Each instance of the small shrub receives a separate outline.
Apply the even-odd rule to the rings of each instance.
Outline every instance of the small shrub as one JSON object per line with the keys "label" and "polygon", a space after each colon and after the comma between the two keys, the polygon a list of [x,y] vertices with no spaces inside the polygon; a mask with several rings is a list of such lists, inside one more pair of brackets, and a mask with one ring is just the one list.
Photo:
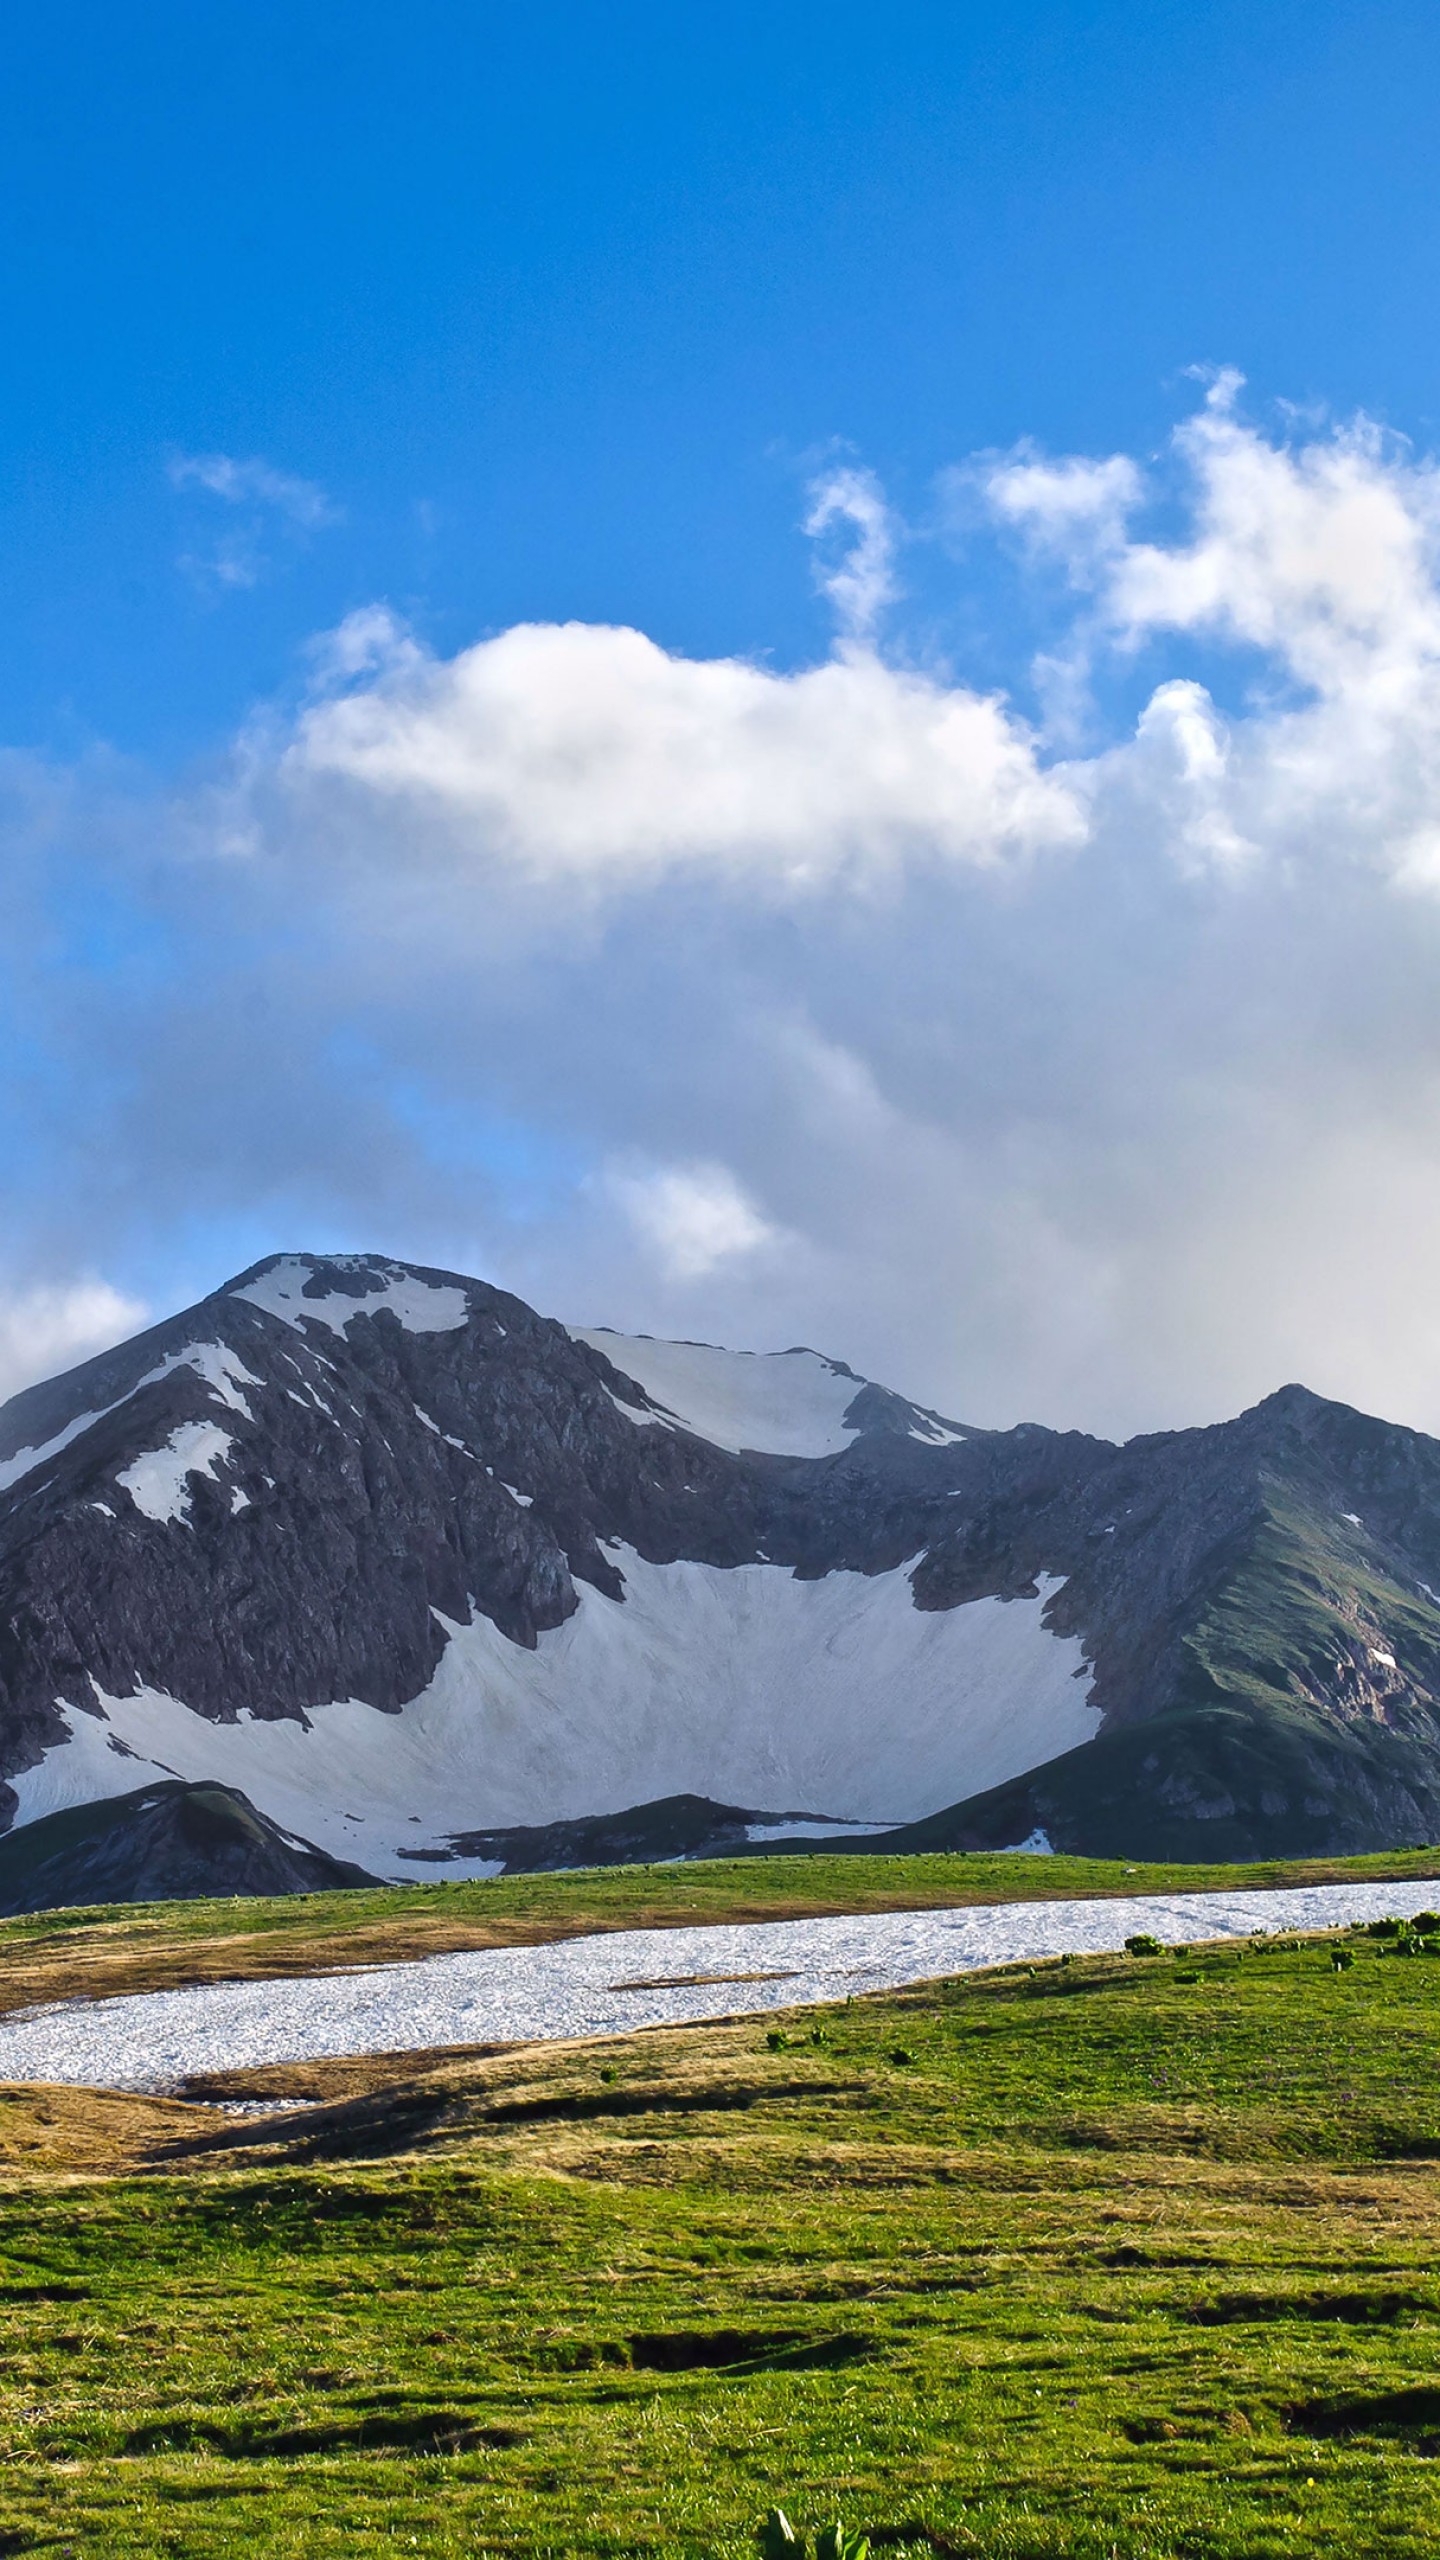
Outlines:
{"label": "small shrub", "polygon": [[771,2052],[779,2052],[788,2049],[790,2042],[789,2035],[782,2029],[777,2027],[766,2031],[766,2045]]}
{"label": "small shrub", "polygon": [[889,2057],[892,2064],[903,2067],[913,2065],[916,2058],[912,2050],[904,2047],[898,2047],[891,2050]]}
{"label": "small shrub", "polygon": [[619,2075],[617,2066],[611,2063],[602,2066],[599,2073],[599,2078],[603,2083],[612,2084],[618,2080]]}
{"label": "small shrub", "polygon": [[1332,1970],[1338,1973],[1352,1968],[1354,1960],[1353,1953],[1350,1949],[1333,1945],[1329,1952],[1329,1959]]}
{"label": "small shrub", "polygon": [[1125,1941],[1125,1952],[1133,1957],[1160,1956],[1164,1951],[1161,1943],[1155,1936],[1145,1933],[1138,1933],[1128,1937]]}
{"label": "small shrub", "polygon": [[1423,1938],[1440,1935],[1440,1913],[1427,1910],[1415,1914],[1410,1925],[1417,1934]]}
{"label": "small shrub", "polygon": [[821,2531],[816,2540],[816,2560],[868,2560],[870,2545],[868,2537],[859,2533],[850,2533],[837,2521]]}
{"label": "small shrub", "polygon": [[1407,1924],[1396,1917],[1386,1916],[1366,1924],[1366,1933],[1370,1938],[1383,1939],[1394,1938],[1403,1932]]}
{"label": "small shrub", "polygon": [[[771,2508],[759,2537],[763,2560],[797,2560],[806,2552],[805,2536],[796,2530],[782,2509]],[[863,2533],[849,2531],[838,2519],[818,2533],[815,2543],[815,2560],[869,2560],[870,2541]]]}

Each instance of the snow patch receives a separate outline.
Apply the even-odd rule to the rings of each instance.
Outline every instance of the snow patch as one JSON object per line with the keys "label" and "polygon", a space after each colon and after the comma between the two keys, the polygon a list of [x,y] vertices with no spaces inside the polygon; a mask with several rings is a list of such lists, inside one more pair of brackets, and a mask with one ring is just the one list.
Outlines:
{"label": "snow patch", "polygon": [[734,1352],[713,1346],[625,1336],[605,1329],[571,1329],[571,1338],[598,1351],[664,1410],[663,1415],[645,1414],[611,1397],[630,1421],[639,1425],[670,1418],[695,1435],[735,1454],[746,1449],[793,1457],[823,1457],[844,1451],[857,1434],[843,1419],[865,1382],[809,1349],[765,1354]]}
{"label": "snow patch", "polygon": [[178,1368],[188,1365],[219,1400],[247,1420],[254,1420],[253,1409],[243,1391],[246,1387],[259,1389],[265,1383],[248,1370],[239,1356],[228,1347],[215,1341],[188,1346],[184,1351],[168,1355],[158,1368],[139,1381],[135,1393],[143,1386],[158,1382]]}
{"label": "snow patch", "polygon": [[882,1822],[847,1822],[836,1820],[785,1820],[784,1818],[747,1824],[744,1834],[747,1844],[778,1844],[791,1839],[822,1839],[881,1835],[897,1826]]}
{"label": "snow patch", "polygon": [[230,1434],[217,1424],[189,1423],[180,1425],[158,1451],[144,1454],[116,1475],[116,1483],[127,1491],[140,1511],[155,1522],[187,1522],[191,1506],[190,1476],[198,1474],[213,1477],[218,1463],[234,1445]]}
{"label": "snow patch", "polygon": [[[426,1410],[416,1402],[414,1409],[418,1420],[437,1437],[462,1454],[473,1459],[475,1454],[466,1443],[454,1435],[443,1431]],[[486,1472],[494,1472],[487,1468]]]}
{"label": "snow patch", "polygon": [[342,1336],[355,1318],[389,1311],[412,1333],[457,1331],[469,1321],[469,1302],[462,1288],[427,1282],[399,1267],[363,1266],[370,1284],[362,1298],[343,1292],[306,1296],[305,1291],[313,1266],[291,1256],[232,1294],[279,1318],[298,1330],[313,1320]]}
{"label": "snow patch", "polygon": [[50,1461],[114,1407],[84,1413],[73,1420],[47,1442],[22,1448],[9,1458],[0,1461],[0,1493]]}
{"label": "snow patch", "polygon": [[258,1387],[262,1384],[226,1346],[208,1341],[167,1355],[157,1367],[144,1374],[126,1394],[107,1406],[81,1413],[45,1443],[26,1447],[0,1462],[0,1493],[53,1459],[96,1424],[117,1412],[147,1387],[161,1382],[181,1366],[193,1369],[213,1394],[247,1419],[253,1419],[252,1410],[241,1391],[245,1386]]}
{"label": "snow patch", "polygon": [[1036,1827],[1025,1840],[995,1854],[1055,1855],[1053,1844],[1044,1828]]}
{"label": "snow patch", "polygon": [[672,1430],[675,1426],[675,1418],[669,1414],[641,1408],[627,1403],[606,1384],[602,1389],[616,1410],[628,1421],[637,1427],[655,1427]]}

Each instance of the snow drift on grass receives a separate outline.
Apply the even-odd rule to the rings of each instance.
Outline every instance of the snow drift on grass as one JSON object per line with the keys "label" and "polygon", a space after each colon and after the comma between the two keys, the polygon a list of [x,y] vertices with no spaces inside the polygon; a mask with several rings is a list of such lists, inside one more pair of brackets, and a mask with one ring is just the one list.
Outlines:
{"label": "snow drift on grass", "polygon": [[[1001,1963],[1079,1952],[1119,1952],[1130,1934],[1147,1933],[1168,1944],[1324,1928],[1427,1908],[1437,1891],[1433,1882],[1350,1884],[1273,1891],[1182,1894],[606,1933],[552,1945],[491,1949],[291,1981],[239,1981],[42,2009],[0,2020],[0,2080],[158,2089],[198,2073],[320,2057],[580,2037],[828,2002]],[[766,1972],[779,1979],[737,1981]]]}

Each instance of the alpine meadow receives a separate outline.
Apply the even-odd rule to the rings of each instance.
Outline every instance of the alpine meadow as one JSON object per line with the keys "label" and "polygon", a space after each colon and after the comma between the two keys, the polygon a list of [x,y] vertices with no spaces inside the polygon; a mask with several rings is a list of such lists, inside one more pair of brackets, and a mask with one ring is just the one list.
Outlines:
{"label": "alpine meadow", "polygon": [[1440,2545],[1440,375],[1439,17],[1420,0],[1098,1],[613,3],[55,1],[0,28],[0,1207],[0,2551],[60,2560],[881,2560],[1428,2560]]}

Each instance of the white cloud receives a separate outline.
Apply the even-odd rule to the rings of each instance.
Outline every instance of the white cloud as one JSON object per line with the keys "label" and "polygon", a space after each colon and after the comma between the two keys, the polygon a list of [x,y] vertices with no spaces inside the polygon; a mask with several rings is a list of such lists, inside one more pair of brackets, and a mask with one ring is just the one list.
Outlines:
{"label": "white cloud", "polygon": [[612,1166],[607,1177],[609,1188],[666,1281],[697,1281],[778,1241],[777,1234],[727,1167],[711,1161],[641,1170]]}
{"label": "white cloud", "polygon": [[195,488],[230,505],[270,510],[309,530],[338,521],[339,512],[319,484],[279,470],[257,457],[238,459],[220,452],[202,455],[174,454],[167,465],[171,484],[178,489]]}
{"label": "white cloud", "polygon": [[[219,535],[183,552],[177,564],[202,588],[253,589],[270,573],[275,563],[267,544],[275,533],[292,545],[303,543],[307,536],[341,521],[341,511],[317,483],[280,470],[258,457],[240,458],[218,452],[200,455],[172,454],[166,468],[174,489],[221,503],[232,519]],[[213,510],[202,506],[198,515],[209,518]]]}
{"label": "white cloud", "polygon": [[949,478],[948,487],[952,502],[972,487],[978,489],[988,510],[998,521],[1021,532],[1037,549],[1059,553],[1078,583],[1124,546],[1128,521],[1141,503],[1147,487],[1142,473],[1128,456],[1048,458],[1027,445]]}
{"label": "white cloud", "polygon": [[532,880],[601,889],[655,882],[669,874],[706,871],[785,895],[842,879],[864,882],[907,862],[984,865],[1076,840],[1081,825],[1067,784],[1040,771],[1029,732],[1000,702],[855,653],[785,676],[736,659],[699,661],[668,654],[636,630],[576,625],[519,625],[446,661],[414,654],[366,685],[309,709],[279,771],[301,828],[329,827],[331,811],[354,847],[374,821],[444,855],[457,880],[510,869]]}
{"label": "white cloud", "polygon": [[814,484],[804,530],[814,541],[822,541],[837,526],[848,528],[853,538],[834,564],[818,572],[819,585],[835,608],[843,644],[861,651],[872,647],[882,613],[899,595],[894,578],[895,529],[891,513],[873,473],[851,467],[836,467]]}
{"label": "white cloud", "polygon": [[93,1278],[0,1291],[0,1402],[27,1385],[72,1366],[134,1333],[146,1320],[147,1311],[142,1303]]}
{"label": "white cloud", "polygon": [[[1055,666],[1110,663],[1138,709],[1092,749],[1034,730],[1003,697],[883,656],[873,641],[892,570],[885,502],[868,480],[820,528],[852,536],[837,655],[796,671],[668,653],[636,630],[524,624],[441,658],[377,605],[317,650],[315,698],[249,731],[222,785],[163,811],[34,790],[4,882],[6,1005],[47,1070],[44,1177],[74,1200],[73,1232],[30,1267],[107,1267],[136,1224],[181,1238],[188,1271],[207,1215],[260,1249],[316,1236],[483,1268],[561,1315],[773,1347],[805,1339],[962,1416],[1142,1429],[1231,1411],[1289,1377],[1440,1429],[1440,594],[1433,467],[1364,423],[1258,431],[1226,378],[1158,458],[994,456],[966,469],[1017,541],[1001,548],[1065,615]],[[101,873],[116,904],[165,923],[170,973],[86,982],[53,961],[49,925]],[[56,1220],[24,1174],[7,1184],[13,1219]]]}

